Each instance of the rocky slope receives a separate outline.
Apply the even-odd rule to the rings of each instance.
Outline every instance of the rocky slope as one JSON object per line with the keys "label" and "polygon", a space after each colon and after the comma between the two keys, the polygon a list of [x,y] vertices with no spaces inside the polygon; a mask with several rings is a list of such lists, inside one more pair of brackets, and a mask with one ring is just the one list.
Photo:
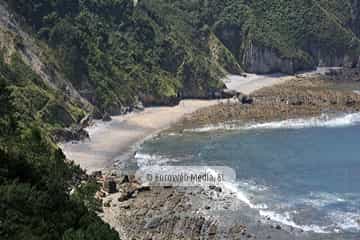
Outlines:
{"label": "rocky slope", "polygon": [[5,62],[10,63],[11,56],[18,53],[23,62],[27,65],[40,77],[44,84],[55,90],[60,90],[69,97],[80,104],[86,110],[91,111],[92,107],[87,100],[80,95],[70,82],[65,79],[58,67],[59,63],[53,58],[51,49],[44,43],[39,41],[23,30],[22,26],[17,21],[13,14],[10,13],[5,4],[0,2],[0,46]]}
{"label": "rocky slope", "polygon": [[195,127],[214,126],[224,124],[234,124],[234,126],[244,124],[251,122],[266,122],[309,117],[317,117],[323,114],[331,115],[341,113],[352,113],[360,111],[360,95],[353,90],[360,89],[359,70],[353,69],[333,71],[330,75],[324,76],[317,76],[309,78],[305,77],[298,77],[285,83],[261,89],[248,96],[246,103],[242,98],[240,101],[225,103],[199,110],[190,117],[184,119],[182,123],[179,123],[178,129],[191,129]]}
{"label": "rocky slope", "polygon": [[[97,117],[126,113],[144,105],[176,104],[180,98],[211,98],[225,85],[219,80],[227,73],[241,74],[243,70],[261,73],[278,71],[290,73],[300,70],[313,68],[319,64],[355,66],[359,59],[359,5],[357,1],[273,0],[222,0],[216,1],[194,0],[150,0],[74,0],[68,1],[46,0],[0,0],[0,202],[0,239],[19,239],[25,236],[35,239],[117,239],[117,234],[101,221],[95,214],[97,204],[93,202],[93,190],[97,188],[96,182],[89,186],[79,178],[82,170],[67,161],[55,141],[87,135],[76,126],[87,125],[91,115]],[[237,104],[224,109],[221,105],[215,110],[222,114],[213,117],[213,109],[200,116],[200,120],[208,121],[229,120],[244,116],[255,118],[264,118],[263,113],[269,113],[270,117],[294,116],[299,113],[317,114],[324,106],[335,110],[358,111],[360,98],[354,93],[335,102],[338,92],[319,90],[319,86],[298,90],[298,86],[275,90],[276,95],[287,97],[295,92],[296,100],[292,104],[290,115],[285,115],[289,105],[282,102],[272,116],[266,103],[254,108]],[[173,218],[166,216],[170,223],[162,222],[165,229],[175,230],[185,238],[197,234],[213,235],[214,227],[208,228],[213,223],[197,217],[191,219]],[[149,217],[154,227],[158,222],[158,218],[140,212],[126,211],[121,213]],[[122,223],[132,225],[134,219],[126,217]],[[313,104],[301,101],[302,97],[309,97]],[[185,225],[192,231],[184,232],[180,228]],[[154,232],[153,237],[159,237],[162,233]],[[163,207],[159,205],[155,211],[161,211]],[[173,207],[183,208],[182,203]],[[266,98],[266,102],[271,103],[271,99]],[[193,221],[200,223],[193,226]]]}
{"label": "rocky slope", "polygon": [[[215,14],[214,25],[215,31],[217,35],[236,57],[247,72],[264,73],[278,72],[291,73],[301,70],[314,68],[319,65],[332,66],[351,66],[356,65],[359,54],[358,23],[359,4],[355,1],[338,1],[334,0],[328,1],[277,1],[265,0],[252,2],[238,0],[236,1],[224,1],[224,9],[218,11],[208,10]],[[216,9],[213,5],[210,9]]]}
{"label": "rocky slope", "polygon": [[[355,66],[358,60],[360,45],[358,37],[359,5],[356,1],[312,1],[282,1],[267,0],[249,1],[241,0],[207,1],[200,0],[190,1],[179,0],[169,1],[139,1],[121,0],[117,1],[77,0],[72,2],[44,0],[38,0],[31,2],[15,1],[6,1],[12,14],[22,21],[21,27],[9,18],[9,13],[4,14],[4,25],[13,26],[20,38],[18,43],[27,49],[21,56],[45,79],[62,91],[66,89],[74,97],[81,100],[85,99],[102,112],[114,114],[124,113],[135,107],[141,100],[145,105],[174,104],[181,98],[210,98],[216,90],[225,87],[219,80],[227,73],[240,73],[244,70],[249,72],[262,73],[280,72],[293,73],[302,70],[314,68],[318,65],[340,65]],[[50,53],[46,59],[28,58],[37,51],[29,50],[29,41],[24,32],[28,33],[41,41],[44,48],[48,48]],[[25,27],[27,31],[18,30]]]}

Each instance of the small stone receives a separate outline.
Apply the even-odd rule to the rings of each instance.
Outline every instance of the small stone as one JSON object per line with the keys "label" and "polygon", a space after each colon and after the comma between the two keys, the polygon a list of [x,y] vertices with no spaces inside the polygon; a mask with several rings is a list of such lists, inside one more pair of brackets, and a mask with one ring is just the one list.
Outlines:
{"label": "small stone", "polygon": [[150,191],[151,189],[151,187],[149,186],[142,186],[138,188],[138,191],[141,192]]}
{"label": "small stone", "polygon": [[107,121],[111,121],[112,120],[110,115],[107,113],[105,113],[102,118],[102,120],[106,122]]}
{"label": "small stone", "polygon": [[108,200],[104,202],[103,206],[108,208],[109,207],[111,206],[111,200]]}
{"label": "small stone", "polygon": [[136,198],[138,194],[138,190],[137,190],[135,191],[131,194],[132,199],[133,198]]}
{"label": "small stone", "polygon": [[277,225],[276,228],[277,230],[281,230],[282,229],[280,225]]}
{"label": "small stone", "polygon": [[206,211],[207,210],[211,209],[211,207],[209,206],[205,206]]}
{"label": "small stone", "polygon": [[215,190],[217,192],[222,192],[222,188],[220,187],[216,187]]}
{"label": "small stone", "polygon": [[208,232],[209,235],[216,235],[217,229],[216,225],[211,225]]}
{"label": "small stone", "polygon": [[213,190],[217,187],[214,185],[210,185],[209,188],[211,190]]}
{"label": "small stone", "polygon": [[129,183],[129,177],[126,175],[125,175],[121,177],[119,181],[120,184]]}
{"label": "small stone", "polygon": [[161,219],[162,221],[161,217],[155,217],[151,219],[150,220],[145,226],[145,229],[154,229],[159,227],[161,223]]}
{"label": "small stone", "polygon": [[122,194],[118,199],[119,202],[123,202],[129,200],[129,195],[127,194]]}

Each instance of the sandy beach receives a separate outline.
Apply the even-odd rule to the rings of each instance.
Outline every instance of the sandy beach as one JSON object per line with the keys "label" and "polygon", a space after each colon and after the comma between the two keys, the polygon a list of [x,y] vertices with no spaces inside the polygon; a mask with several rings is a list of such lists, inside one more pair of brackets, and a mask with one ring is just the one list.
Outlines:
{"label": "sandy beach", "polygon": [[[148,108],[143,111],[122,116],[115,116],[111,122],[96,121],[88,130],[91,140],[75,143],[68,143],[62,146],[66,155],[84,168],[90,172],[96,170],[111,169],[118,163],[128,163],[127,158],[137,150],[138,144],[176,123],[180,125],[181,132],[186,126],[187,121],[192,126],[204,118],[207,122],[224,123],[228,120],[248,119],[262,122],[278,121],[276,113],[285,119],[293,119],[320,115],[323,108],[347,113],[358,112],[360,100],[359,95],[339,87],[335,81],[327,81],[320,76],[313,76],[311,72],[296,76],[275,76],[267,77],[255,75],[246,77],[228,77],[227,83],[229,88],[249,93],[255,100],[257,96],[268,97],[265,103],[255,101],[251,104],[227,103],[228,100],[184,100],[176,107],[158,107]],[[213,186],[193,188],[171,187],[144,187],[135,179],[124,181],[124,178],[114,176],[117,182],[118,192],[103,197],[103,211],[99,216],[118,232],[121,239],[198,239],[202,236],[212,236],[208,239],[236,239],[240,236],[249,239],[276,239],[280,240],[295,239],[318,239],[319,233],[313,231],[312,225],[298,225],[278,217],[271,211],[261,210],[251,201],[255,200],[244,191],[238,191],[230,185]],[[285,99],[290,96],[302,100],[305,95],[309,101],[291,103],[283,102],[272,104],[270,100],[275,96],[279,96]],[[175,148],[181,148],[181,143],[175,142]],[[284,115],[284,109],[289,110]],[[226,104],[218,104],[222,101]]]}
{"label": "sandy beach", "polygon": [[[90,136],[90,140],[78,142],[69,142],[60,145],[67,158],[78,164],[89,173],[94,171],[106,169],[112,167],[115,158],[120,159],[129,157],[133,152],[133,147],[140,143],[146,138],[155,134],[169,127],[180,120],[186,115],[203,108],[218,104],[221,100],[182,100],[179,105],[172,107],[156,107],[146,108],[143,112],[133,113],[123,116],[113,116],[111,122],[107,122],[97,121],[87,129]],[[246,94],[250,94],[255,91],[265,87],[283,83],[294,78],[294,76],[279,74],[264,75],[246,74],[246,77],[233,75],[230,75],[223,80],[229,89],[239,91]],[[319,69],[315,71],[302,74],[305,75],[322,73],[325,69]]]}
{"label": "sandy beach", "polygon": [[90,126],[87,130],[90,136],[89,140],[78,142],[69,142],[60,145],[67,158],[78,164],[89,173],[94,171],[106,169],[112,167],[114,158],[121,156],[125,158],[132,153],[132,147],[136,145],[149,136],[151,136],[162,130],[167,128],[178,121],[187,114],[190,114],[199,109],[220,103],[218,100],[182,100],[179,105],[172,107],[155,107],[147,108],[143,111],[122,116],[113,116],[110,122],[95,121],[94,125]]}

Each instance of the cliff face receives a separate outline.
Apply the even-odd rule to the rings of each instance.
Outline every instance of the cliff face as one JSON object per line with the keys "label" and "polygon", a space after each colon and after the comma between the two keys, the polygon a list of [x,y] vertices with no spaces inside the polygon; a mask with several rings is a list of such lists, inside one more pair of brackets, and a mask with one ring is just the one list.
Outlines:
{"label": "cliff face", "polygon": [[43,82],[43,84],[49,87],[55,91],[62,91],[67,97],[81,106],[85,110],[90,112],[94,110],[93,106],[84,98],[83,98],[73,86],[70,81],[66,80],[59,69],[59,63],[52,56],[51,49],[48,48],[46,44],[35,39],[23,30],[19,23],[18,23],[14,17],[3,4],[0,4],[0,47],[4,60],[9,64],[13,55],[19,55],[22,61],[36,73]]}
{"label": "cliff face", "polygon": [[[194,97],[207,98],[213,92],[224,87],[220,80],[227,73],[240,74],[244,71],[257,73],[281,72],[290,74],[298,71],[312,69],[319,65],[338,66],[346,65],[355,66],[360,52],[359,28],[359,2],[352,0],[343,1],[264,0],[250,1],[240,0],[206,1],[197,0],[191,1],[180,0],[166,1],[157,0],[149,1],[131,1],[127,0],[111,1],[56,1],[36,0],[29,2],[7,0],[11,13],[0,3],[2,37],[0,43],[7,51],[8,57],[15,52],[21,55],[22,60],[36,72],[44,82],[80,104],[88,111],[107,112],[111,114],[119,114],[127,112],[138,105],[141,100],[145,106],[176,104],[181,97]],[[15,15],[21,21],[21,25],[13,21]],[[70,9],[65,14],[63,9]]]}
{"label": "cliff face", "polygon": [[218,37],[233,54],[246,71],[257,73],[267,73],[276,72],[293,73],[297,71],[312,69],[318,66],[355,66],[360,52],[360,41],[357,35],[359,31],[359,5],[358,1],[352,1],[351,7],[348,1],[343,2],[335,0],[325,1],[302,1],[298,0],[290,1],[259,0],[250,2],[239,0],[215,16],[214,31]]}
{"label": "cliff face", "polygon": [[290,74],[293,74],[298,71],[315,68],[315,63],[306,63],[300,59],[290,58],[284,57],[279,54],[276,49],[263,47],[260,47],[250,41],[249,47],[245,48],[243,57],[242,62],[245,67],[247,71],[252,72],[264,74],[268,73],[279,72]]}

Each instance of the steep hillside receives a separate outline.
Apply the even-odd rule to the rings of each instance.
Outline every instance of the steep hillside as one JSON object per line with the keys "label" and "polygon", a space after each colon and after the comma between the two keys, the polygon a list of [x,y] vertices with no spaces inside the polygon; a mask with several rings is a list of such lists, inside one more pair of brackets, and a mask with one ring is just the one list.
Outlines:
{"label": "steep hillside", "polygon": [[[13,19],[4,6],[0,4],[0,154],[0,239],[118,239],[118,235],[95,214],[99,203],[93,200],[93,195],[97,188],[96,183],[80,184],[80,177],[84,175],[80,169],[67,161],[61,151],[56,145],[54,139],[54,133],[67,135],[71,138],[76,136],[76,126],[87,113],[93,111],[93,107],[86,100],[82,98],[72,86],[62,75],[58,68],[56,59],[53,58],[52,51],[43,43],[35,39],[23,31],[19,24]],[[74,189],[74,194],[70,195],[70,189]]]}
{"label": "steep hillside", "polygon": [[356,35],[351,31],[351,27],[356,23],[356,14],[351,20],[351,12],[357,12],[357,4],[350,5],[348,1],[328,1],[298,0],[290,1],[284,0],[278,1],[266,0],[252,1],[230,0],[223,3],[224,7],[219,10],[213,6],[208,7],[209,11],[208,15],[214,16],[212,20],[215,32],[218,36],[237,58],[239,62],[247,71],[259,73],[280,72],[292,73],[301,70],[313,68],[318,65],[334,66],[355,64],[359,53],[360,42]]}
{"label": "steep hillside", "polygon": [[[314,68],[318,65],[345,65],[354,66],[359,62],[360,6],[357,0],[258,0],[254,1],[244,0],[62,0],[0,0],[0,239],[7,239],[81,239],[117,239],[117,234],[101,222],[95,213],[98,203],[91,198],[97,187],[95,183],[81,184],[80,176],[84,176],[80,169],[67,161],[56,145],[56,141],[75,138],[84,133],[79,125],[87,124],[88,116],[102,117],[105,113],[120,114],[145,105],[175,104],[182,98],[206,98],[225,86],[220,80],[227,73],[240,74],[244,71],[260,73],[281,72],[289,73]],[[74,194],[70,194],[71,188],[75,189]]]}
{"label": "steep hillside", "polygon": [[[200,26],[196,26],[191,23],[192,16],[161,1],[139,1],[135,8],[133,1],[126,0],[112,1],[98,1],[94,0],[78,1],[50,1],[39,0],[31,2],[21,1],[8,1],[10,7],[23,21],[25,25],[30,26],[37,36],[47,42],[55,51],[56,58],[60,59],[62,71],[79,93],[100,109],[115,114],[127,111],[127,106],[134,106],[140,100],[147,104],[168,104],[175,103],[179,96],[186,97],[207,97],[209,90],[222,87],[219,78],[223,76],[225,66],[220,66],[218,62],[212,61],[208,44],[210,31]],[[238,73],[241,69],[237,68],[233,71]]]}
{"label": "steep hillside", "polygon": [[236,0],[213,1],[197,0],[192,1],[174,0],[133,1],[129,0],[105,1],[91,0],[57,1],[46,0],[26,1],[8,1],[11,9],[36,36],[49,44],[59,62],[59,69],[80,94],[103,112],[107,111],[114,114],[126,112],[141,101],[146,105],[155,104],[174,104],[182,97],[207,97],[216,89],[223,87],[219,80],[226,72],[239,73],[244,69],[250,72],[263,73],[278,72],[293,73],[300,70],[311,69],[319,65],[355,65],[359,52],[359,40],[356,35],[358,31],[358,5],[356,1],[274,0],[260,0],[256,1]]}
{"label": "steep hillside", "polygon": [[[6,63],[0,57],[0,212],[0,239],[118,239],[117,234],[101,221],[94,211],[97,204],[93,199],[94,205],[84,204],[87,194],[92,198],[96,185],[90,188],[86,185],[79,185],[81,173],[80,169],[67,161],[59,148],[54,143],[50,131],[57,128],[63,128],[77,122],[84,115],[84,111],[77,105],[60,92],[56,91],[44,83],[42,79],[26,65],[18,54],[14,53]],[[70,196],[69,191],[76,186],[75,194]],[[84,188],[89,189],[82,195],[77,194]]]}

